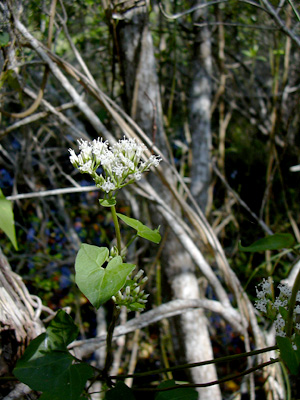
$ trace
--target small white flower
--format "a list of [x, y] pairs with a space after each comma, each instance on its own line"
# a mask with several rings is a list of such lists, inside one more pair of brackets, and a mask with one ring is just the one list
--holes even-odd
[[142, 175], [140, 171], [137, 171], [134, 175], [134, 179], [137, 181], [139, 181], [140, 180]]
[[151, 166], [158, 167], [159, 164], [162, 159], [160, 158], [162, 157], [151, 155], [149, 159], [146, 163], [147, 167], [147, 169], [151, 167]]
[[87, 173], [91, 174], [93, 173], [92, 164], [92, 160], [90, 160], [86, 162], [78, 168], [82, 173]]
[[70, 156], [69, 158], [71, 163], [74, 164], [78, 164], [79, 161], [77, 156], [74, 150], [72, 149], [67, 150], [70, 152]]
[[115, 160], [115, 157], [113, 153], [109, 150], [108, 150], [99, 155], [99, 160], [101, 164], [104, 168], [111, 169], [112, 166]]
[[104, 141], [104, 143], [102, 138], [98, 138], [97, 140], [95, 139], [93, 140], [92, 145], [92, 149], [94, 154], [100, 154], [108, 150], [108, 141]]
[[300, 314], [300, 305], [297, 305], [294, 310], [294, 311], [296, 314]]
[[90, 147], [90, 145], [88, 141], [82, 139], [78, 139], [77, 141], [79, 145], [79, 149], [81, 150], [88, 149], [86, 148]]
[[125, 172], [125, 168], [122, 164], [118, 163], [117, 163], [112, 167], [112, 171], [116, 176], [121, 177], [122, 177], [123, 173]]
[[108, 193], [112, 191], [116, 190], [116, 188], [115, 184], [111, 182], [109, 176], [106, 181], [101, 185], [100, 186], [101, 189], [107, 193]]
[[259, 311], [263, 312], [264, 313], [268, 312], [267, 311], [266, 304], [267, 306], [267, 300], [265, 299], [261, 299], [263, 300], [259, 300], [255, 302], [255, 308]]
[[277, 318], [274, 323], [276, 334], [278, 336], [282, 336], [282, 337], [286, 336], [286, 334], [284, 330], [285, 325], [285, 321], [279, 313], [277, 316]]
[[273, 304], [273, 308], [277, 309], [278, 311], [279, 309], [279, 307], [286, 307], [288, 303], [288, 301], [286, 300], [281, 300], [277, 298], [276, 299]]
[[280, 289], [281, 294], [289, 298], [291, 296], [292, 290], [291, 288], [284, 284], [279, 284], [278, 287], [279, 291]]
[[[118, 189], [129, 183], [140, 180], [142, 172], [147, 171], [153, 166], [157, 167], [162, 159], [158, 156], [153, 155], [145, 162], [141, 162], [141, 158], [145, 149], [145, 145], [137, 141], [133, 138], [127, 139], [125, 136], [111, 147], [109, 147], [109, 143], [101, 138], [95, 139], [91, 142], [81, 139], [78, 142], [80, 152], [77, 156], [73, 150], [69, 148], [70, 156], [70, 162], [83, 173], [91, 174], [97, 186], [107, 193]], [[97, 174], [98, 167], [102, 166], [103, 174]]]

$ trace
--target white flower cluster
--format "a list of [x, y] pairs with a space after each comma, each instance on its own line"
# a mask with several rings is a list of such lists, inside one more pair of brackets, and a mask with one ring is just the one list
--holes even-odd
[[[95, 182], [97, 187], [101, 188], [104, 192], [109, 193], [119, 189], [128, 184], [141, 179], [141, 174], [151, 168], [151, 166], [157, 167], [162, 159], [158, 156], [152, 155], [147, 161], [143, 162], [141, 160], [143, 153], [146, 149], [144, 145], [138, 142], [134, 139], [127, 139], [124, 137], [112, 146], [101, 138], [95, 139], [91, 142], [86, 141], [82, 139], [78, 140], [80, 153], [77, 156], [73, 149], [69, 149], [70, 155], [70, 161], [80, 172], [89, 174]], [[97, 171], [101, 168], [100, 175]]]
[[134, 277], [132, 281], [128, 280], [129, 284], [126, 285], [123, 294], [120, 290], [115, 296], [112, 296], [112, 299], [115, 303], [117, 308], [120, 308], [122, 306], [126, 306], [129, 310], [134, 311], [143, 311], [148, 298], [149, 294], [145, 294], [144, 290], [140, 290], [140, 286], [145, 283], [148, 279], [147, 275], [138, 282], [139, 279], [143, 276], [144, 272], [143, 270], [139, 270], [137, 274]]
[[[258, 299], [255, 303], [255, 308], [273, 319], [275, 317], [274, 324], [275, 328], [276, 336], [286, 336], [285, 327], [286, 322], [281, 313], [280, 312], [280, 306], [287, 311], [290, 298], [291, 297], [292, 289], [288, 286], [284, 284], [279, 284], [277, 288], [279, 291], [279, 295], [273, 300], [272, 292], [272, 288], [273, 280], [269, 279], [269, 280], [264, 279], [256, 288], [257, 297]], [[299, 318], [300, 314], [300, 306], [298, 303], [294, 309], [294, 326], [296, 330], [300, 330], [300, 323], [298, 323]], [[296, 297], [296, 301], [300, 303], [300, 290]]]

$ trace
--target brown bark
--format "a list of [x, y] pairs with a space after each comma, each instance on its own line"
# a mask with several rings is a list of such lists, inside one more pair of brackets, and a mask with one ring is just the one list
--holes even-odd
[[[0, 339], [1, 345], [0, 368], [0, 376], [12, 375], [12, 371], [18, 358], [22, 355], [27, 344], [44, 330], [43, 324], [40, 319], [40, 313], [42, 310], [42, 302], [35, 296], [31, 296], [28, 291], [20, 276], [16, 274], [12, 271], [7, 259], [0, 248]], [[1, 394], [8, 394], [13, 388], [15, 383], [2, 384]]]

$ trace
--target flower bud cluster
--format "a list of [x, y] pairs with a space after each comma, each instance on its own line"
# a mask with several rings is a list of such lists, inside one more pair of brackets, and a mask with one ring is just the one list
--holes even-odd
[[[120, 140], [112, 146], [101, 138], [95, 139], [91, 142], [86, 141], [82, 139], [78, 140], [80, 153], [77, 156], [73, 149], [69, 149], [70, 155], [70, 163], [82, 173], [88, 173], [93, 179], [98, 187], [107, 194], [113, 192], [130, 183], [140, 180], [142, 173], [149, 170], [152, 166], [157, 167], [162, 159], [158, 156], [153, 155], [143, 163], [142, 156], [147, 147], [132, 138], [128, 139], [124, 138]], [[99, 167], [102, 171], [99, 175]]]
[[112, 299], [115, 303], [117, 308], [119, 308], [122, 306], [126, 306], [126, 308], [132, 311], [142, 311], [144, 308], [148, 298], [149, 294], [145, 294], [144, 290], [141, 290], [141, 286], [148, 280], [147, 276], [146, 276], [140, 280], [144, 273], [144, 270], [139, 270], [137, 274], [132, 278], [134, 279], [128, 281], [125, 285], [125, 287], [114, 296], [113, 295]]
[[[274, 321], [276, 336], [280, 336], [285, 337], [286, 335], [285, 328], [286, 322], [282, 311], [283, 309], [287, 311], [292, 291], [290, 287], [284, 284], [279, 284], [277, 288], [279, 292], [278, 296], [274, 299], [272, 292], [272, 288], [273, 280], [269, 279], [264, 279], [260, 284], [256, 286], [256, 291], [258, 300], [255, 303], [255, 308], [265, 314]], [[299, 321], [300, 313], [300, 305], [296, 304], [293, 315], [294, 323], [294, 328], [299, 334], [300, 330], [300, 325]], [[300, 290], [296, 297], [296, 302], [300, 302]]]

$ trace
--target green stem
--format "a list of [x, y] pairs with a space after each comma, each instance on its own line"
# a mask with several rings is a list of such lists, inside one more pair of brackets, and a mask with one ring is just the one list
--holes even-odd
[[121, 237], [119, 224], [118, 219], [116, 212], [115, 206], [111, 206], [111, 211], [114, 224], [116, 233], [117, 244], [117, 248], [119, 253], [120, 256], [121, 254]]
[[288, 315], [286, 325], [286, 333], [287, 337], [291, 337], [293, 328], [293, 317], [297, 294], [300, 289], [300, 271], [299, 271], [296, 277], [292, 290], [291, 298], [290, 299], [288, 309]]
[[136, 233], [128, 242], [126, 245], [126, 248], [130, 248], [129, 247], [138, 236]]

